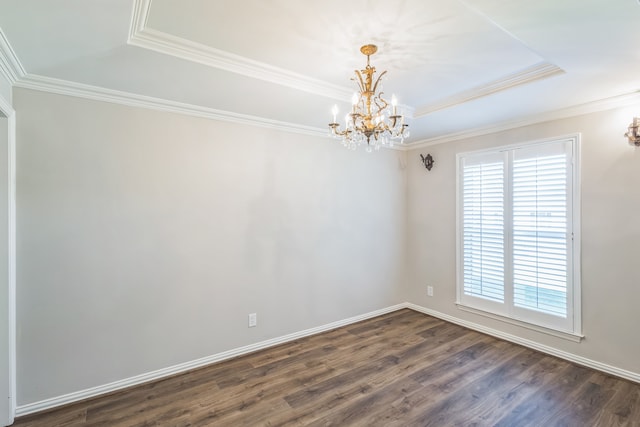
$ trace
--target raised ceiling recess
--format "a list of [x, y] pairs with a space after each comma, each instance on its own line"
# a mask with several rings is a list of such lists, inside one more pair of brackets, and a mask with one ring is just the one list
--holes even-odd
[[363, 65], [359, 47], [369, 43], [378, 46], [374, 65], [388, 72], [383, 81], [385, 97], [395, 94], [411, 128], [410, 146], [510, 123], [523, 123], [531, 118], [635, 93], [639, 85], [640, 56], [629, 52], [640, 10], [636, 2], [549, 0], [525, 3], [500, 0], [405, 0], [401, 2], [368, 0], [310, 2], [297, 0], [191, 1], [157, 0], [97, 0], [92, 2], [31, 0], [4, 0], [0, 6], [1, 51], [16, 85], [168, 109], [219, 119], [226, 119], [324, 135], [335, 103], [345, 112], [357, 86], [348, 79]]

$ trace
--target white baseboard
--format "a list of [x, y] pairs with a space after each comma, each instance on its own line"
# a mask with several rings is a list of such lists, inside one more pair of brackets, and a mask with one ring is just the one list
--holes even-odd
[[331, 323], [238, 348], [180, 364], [99, 386], [40, 401], [28, 404], [16, 406], [16, 416], [22, 416], [51, 409], [116, 391], [129, 387], [157, 380], [239, 356], [261, 350], [298, 339], [310, 336], [405, 308], [419, 312], [480, 332], [543, 352], [583, 366], [635, 382], [640, 384], [640, 374], [589, 359], [491, 328], [461, 319], [411, 303], [403, 303]]
[[99, 396], [133, 386], [157, 380], [239, 356], [261, 350], [298, 339], [310, 336], [395, 311], [406, 307], [406, 303], [403, 303], [331, 323], [264, 341], [172, 366], [110, 383], [63, 395], [24, 405], [18, 405], [16, 409], [16, 416], [22, 416], [51, 409], [83, 400]]
[[609, 374], [635, 382], [640, 384], [640, 374], [586, 358], [529, 340], [475, 323], [464, 320], [430, 309], [410, 303], [405, 303], [404, 307], [465, 327], [474, 330], [542, 352], [548, 354], [552, 355], [577, 364]]

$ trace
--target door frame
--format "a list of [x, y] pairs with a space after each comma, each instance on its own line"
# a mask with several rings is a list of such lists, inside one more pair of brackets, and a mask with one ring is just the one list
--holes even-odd
[[[9, 200], [7, 204], [8, 208], [7, 238], [8, 250], [8, 293], [7, 298], [8, 304], [7, 311], [8, 317], [7, 321], [9, 341], [5, 350], [4, 345], [0, 345], [0, 351], [8, 351], [9, 371], [9, 382], [8, 387], [9, 397], [9, 414], [0, 414], [0, 420], [10, 426], [14, 421], [17, 406], [16, 399], [16, 113], [10, 103], [0, 94], [0, 114], [7, 119], [8, 130], [7, 141], [7, 177], [8, 187], [7, 192]], [[3, 390], [8, 385], [0, 384]]]

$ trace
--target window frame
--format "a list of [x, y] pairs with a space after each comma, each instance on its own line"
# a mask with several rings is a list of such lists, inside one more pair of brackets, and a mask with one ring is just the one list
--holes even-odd
[[[456, 304], [459, 309], [471, 312], [502, 321], [579, 342], [582, 337], [581, 307], [580, 252], [580, 143], [581, 135], [577, 133], [555, 137], [495, 146], [479, 150], [460, 152], [456, 154]], [[512, 256], [507, 257], [512, 263], [504, 265], [505, 285], [504, 290], [505, 302], [482, 301], [481, 297], [470, 303], [468, 296], [464, 296], [464, 254], [463, 181], [463, 160], [475, 156], [503, 155], [513, 161], [513, 150], [554, 143], [567, 142], [571, 148], [571, 158], [568, 164], [569, 170], [567, 174], [572, 187], [568, 195], [567, 207], [571, 213], [570, 224], [568, 224], [567, 267], [567, 320], [560, 326], [549, 323], [545, 317], [539, 323], [531, 319], [537, 316], [522, 317], [517, 314], [521, 309], [515, 307], [513, 300], [513, 283], [510, 276], [513, 266]], [[512, 202], [504, 205], [504, 231], [508, 237], [505, 236], [504, 253], [512, 250]], [[510, 163], [504, 163], [504, 172], [505, 202], [512, 201], [513, 174], [509, 170], [514, 166]]]

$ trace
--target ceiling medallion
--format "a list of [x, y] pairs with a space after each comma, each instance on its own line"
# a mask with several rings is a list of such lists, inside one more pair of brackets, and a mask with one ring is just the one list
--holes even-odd
[[389, 103], [382, 97], [383, 93], [381, 87], [378, 93], [378, 88], [382, 77], [387, 71], [383, 71], [376, 79], [374, 84], [375, 67], [370, 65], [370, 56], [376, 53], [377, 46], [370, 44], [361, 47], [360, 51], [367, 56], [367, 63], [366, 68], [360, 71], [355, 69], [355, 78], [351, 78], [358, 83], [360, 93], [354, 93], [352, 100], [352, 111], [345, 116], [345, 127], [342, 131], [337, 120], [338, 108], [335, 104], [332, 110], [333, 116], [333, 122], [329, 124], [331, 135], [337, 139], [341, 139], [343, 144], [348, 148], [355, 150], [357, 146], [367, 144], [366, 150], [370, 152], [374, 149], [378, 150], [382, 146], [393, 146], [395, 139], [402, 143], [409, 136], [408, 125], [404, 123], [405, 119], [403, 115], [398, 113], [397, 101], [396, 97], [392, 96], [392, 108], [389, 110]]

